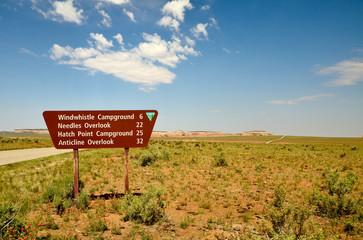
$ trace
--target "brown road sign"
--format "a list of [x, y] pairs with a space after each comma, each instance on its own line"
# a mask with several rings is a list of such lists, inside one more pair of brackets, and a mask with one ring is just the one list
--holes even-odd
[[55, 148], [60, 149], [104, 148], [122, 148], [145, 147], [147, 146], [158, 114], [157, 110], [112, 110], [108, 111], [46, 111], [42, 113], [54, 144]]

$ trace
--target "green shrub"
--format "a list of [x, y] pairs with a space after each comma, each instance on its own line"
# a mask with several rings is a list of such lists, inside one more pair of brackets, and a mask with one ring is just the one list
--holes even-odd
[[77, 203], [77, 206], [79, 209], [84, 211], [84, 210], [88, 209], [88, 205], [90, 200], [90, 197], [88, 196], [86, 191], [84, 189], [79, 195]]
[[148, 166], [155, 162], [156, 158], [154, 154], [148, 151], [146, 152], [145, 152], [139, 157], [140, 165], [143, 166]]
[[188, 216], [185, 216], [183, 220], [180, 222], [180, 226], [182, 229], [186, 229], [189, 225], [195, 221], [195, 218], [192, 217], [187, 215]]
[[107, 230], [108, 230], [108, 228], [106, 220], [101, 218], [93, 218], [95, 219], [90, 219], [89, 224], [86, 228], [87, 235], [88, 234], [92, 234], [96, 232], [103, 232]]
[[356, 182], [357, 178], [353, 172], [348, 172], [345, 176], [341, 177], [340, 178], [340, 173], [337, 171], [333, 172], [328, 172], [326, 175], [326, 181], [328, 185], [329, 194], [332, 195], [336, 194], [338, 197], [342, 197], [342, 196], [352, 192], [354, 186]]
[[156, 159], [167, 160], [169, 160], [170, 156], [170, 151], [164, 146], [160, 144], [155, 144], [150, 147], [150, 152], [154, 155]]
[[64, 208], [63, 203], [64, 199], [59, 195], [54, 195], [53, 200], [53, 207], [57, 209], [57, 213], [60, 214], [65, 210], [65, 206]]
[[352, 146], [351, 149], [353, 151], [358, 151], [359, 149], [360, 148], [356, 146]]
[[[73, 178], [70, 177], [68, 178], [56, 181], [52, 181], [54, 182], [47, 188], [46, 189], [42, 196], [42, 199], [43, 203], [52, 202], [54, 208], [56, 208], [58, 214], [62, 214], [65, 210], [66, 209], [71, 207], [73, 203], [74, 195], [74, 182]], [[80, 188], [82, 188], [83, 183], [80, 183]]]
[[122, 227], [114, 225], [113, 224], [110, 228], [111, 232], [111, 234], [116, 235], [121, 235], [122, 233], [121, 228], [122, 230]]
[[352, 235], [356, 234], [357, 230], [356, 224], [352, 221], [348, 221], [344, 223], [344, 232], [348, 233], [348, 234]]
[[298, 206], [294, 207], [286, 203], [286, 190], [281, 184], [274, 188], [274, 199], [270, 205], [270, 209], [267, 216], [268, 220], [271, 222], [273, 231], [270, 231], [269, 234], [271, 237], [279, 239], [293, 239], [298, 238], [303, 235], [304, 231], [304, 223], [307, 221], [311, 214], [311, 212], [309, 208], [305, 206]]
[[289, 206], [285, 206], [280, 208], [272, 207], [270, 210], [268, 214], [268, 218], [270, 221], [272, 225], [274, 232], [278, 233], [282, 232], [289, 219], [291, 212], [292, 212], [290, 207]]
[[359, 213], [359, 209], [362, 207], [361, 200], [357, 200], [353, 197], [349, 195], [352, 191], [357, 179], [354, 173], [350, 172], [342, 176], [340, 172], [336, 171], [327, 170], [323, 176], [326, 184], [322, 186], [322, 190], [326, 190], [327, 194], [316, 189], [312, 190], [309, 195], [308, 199], [310, 204], [316, 207], [315, 211], [316, 215], [325, 216], [329, 218], [335, 218], [343, 216], [348, 215]]
[[285, 204], [286, 192], [286, 191], [281, 184], [274, 188], [274, 199], [270, 205], [270, 209], [267, 216], [268, 220], [271, 222], [274, 233], [282, 233], [285, 228], [292, 211], [291, 207], [289, 205]]
[[308, 220], [311, 215], [311, 211], [309, 207], [308, 206], [305, 206], [301, 207], [296, 207], [293, 214], [293, 221], [295, 225], [295, 229], [296, 237], [298, 238], [302, 235], [304, 234], [304, 223]]
[[20, 214], [22, 206], [17, 203], [9, 202], [8, 203], [2, 204], [0, 206], [0, 239], [9, 239], [11, 234], [14, 238], [22, 237], [27, 232], [23, 227], [25, 224], [24, 220]]
[[228, 163], [225, 157], [225, 156], [224, 152], [220, 152], [212, 157], [214, 157], [214, 160], [213, 165], [217, 167], [224, 166], [228, 166]]
[[149, 225], [150, 225], [164, 218], [165, 212], [165, 203], [162, 197], [164, 191], [153, 186], [147, 188], [148, 192], [140, 196], [129, 194], [125, 196], [125, 197], [121, 202], [121, 208], [125, 214], [124, 221], [132, 220]]
[[153, 144], [150, 148], [142, 153], [139, 158], [140, 164], [142, 166], [148, 166], [154, 163], [157, 159], [164, 160], [169, 160], [171, 155], [169, 149], [164, 146], [160, 144]]
[[207, 209], [211, 209], [211, 203], [208, 201], [204, 201], [200, 203], [199, 206], [200, 208]]
[[325, 194], [315, 189], [310, 192], [309, 199], [310, 204], [316, 207], [315, 211], [316, 215], [323, 216], [330, 218], [335, 218], [343, 216], [357, 213], [357, 209], [359, 208], [360, 202], [348, 197], [344, 195], [340, 197], [336, 195], [331, 195]]
[[58, 224], [56, 224], [54, 218], [49, 215], [46, 215], [44, 219], [44, 225], [46, 228], [55, 230], [59, 228]]
[[272, 203], [274, 207], [279, 208], [281, 208], [284, 202], [285, 202], [286, 196], [286, 189], [281, 185], [283, 184], [279, 184], [274, 190], [274, 197], [275, 197]]
[[42, 196], [43, 200], [44, 203], [49, 202], [47, 201], [54, 202], [54, 198], [57, 196], [63, 199], [68, 198], [72, 199], [73, 197], [74, 199], [74, 185], [73, 178], [67, 178], [63, 180], [53, 181], [51, 185], [45, 191]]

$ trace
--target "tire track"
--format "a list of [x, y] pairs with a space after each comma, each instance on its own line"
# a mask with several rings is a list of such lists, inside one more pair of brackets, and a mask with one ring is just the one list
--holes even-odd
[[281, 138], [268, 141], [268, 142], [265, 143], [268, 144], [269, 144], [276, 141], [279, 141], [285, 138], [287, 135], [282, 136]]

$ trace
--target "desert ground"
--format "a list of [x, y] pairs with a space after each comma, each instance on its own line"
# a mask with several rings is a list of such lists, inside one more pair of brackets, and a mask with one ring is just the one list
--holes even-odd
[[[130, 194], [124, 195], [124, 149], [90, 149], [79, 152], [79, 166], [81, 186], [79, 197], [74, 199], [73, 182], [73, 153], [66, 153], [8, 165], [0, 167], [0, 235], [2, 239], [363, 239], [363, 233], [363, 179], [363, 138], [322, 138], [286, 136], [279, 141], [269, 141], [283, 138], [275, 135], [259, 136], [228, 135], [220, 136], [187, 136], [161, 136], [152, 138], [147, 148], [130, 149], [129, 177], [130, 181]], [[36, 147], [48, 147], [52, 145], [49, 137], [2, 136], [0, 140], [2, 150]]]

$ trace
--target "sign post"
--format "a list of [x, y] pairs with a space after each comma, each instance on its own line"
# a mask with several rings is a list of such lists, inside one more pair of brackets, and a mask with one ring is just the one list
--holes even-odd
[[55, 148], [60, 149], [73, 149], [74, 163], [74, 185], [75, 197], [78, 198], [79, 186], [79, 166], [78, 149], [97, 148], [125, 148], [125, 193], [129, 193], [129, 179], [128, 172], [129, 148], [138, 147], [146, 147], [151, 136], [158, 114], [157, 110], [101, 110], [99, 111], [44, 111], [43, 116], [47, 126]]
[[128, 168], [129, 152], [129, 148], [125, 148], [125, 194], [128, 194], [129, 192], [129, 183]]
[[78, 153], [78, 149], [73, 149], [74, 166], [74, 192], [75, 198], [78, 198], [79, 188], [79, 166]]

